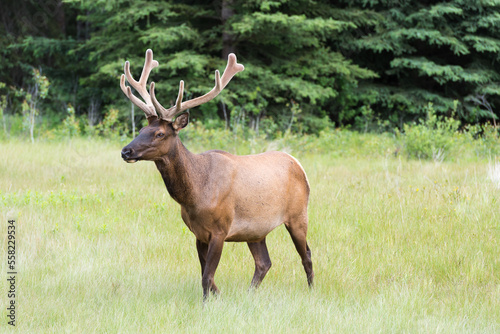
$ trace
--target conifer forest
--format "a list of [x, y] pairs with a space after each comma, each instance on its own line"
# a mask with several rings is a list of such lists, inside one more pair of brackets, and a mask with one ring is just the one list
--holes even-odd
[[[132, 131], [131, 124], [142, 120], [142, 113], [131, 113], [131, 105], [118, 87], [125, 60], [131, 60], [133, 74], [139, 75], [146, 49], [151, 48], [161, 65], [150, 75], [157, 84], [157, 93], [167, 105], [175, 99], [180, 79], [186, 82], [185, 96], [190, 97], [203, 94], [212, 86], [213, 69], [223, 69], [229, 52], [234, 52], [247, 69], [238, 76], [235, 84], [214, 103], [200, 107], [195, 117], [206, 123], [223, 122], [228, 128], [237, 120], [271, 138], [275, 132], [290, 130], [294, 132], [316, 134], [328, 127], [346, 127], [363, 131], [393, 131], [426, 117], [430, 102], [436, 114], [458, 120], [461, 126], [498, 122], [500, 101], [500, 2], [496, 0], [411, 1], [405, 0], [359, 0], [349, 1], [303, 0], [268, 0], [162, 1], [138, 0], [83, 1], [79, 0], [18, 1], [6, 0], [2, 2], [0, 33], [0, 90], [3, 127], [7, 130], [37, 122], [50, 129], [69, 117], [80, 120], [79, 127], [96, 125], [111, 114], [128, 126], [121, 131]], [[16, 116], [24, 115], [16, 124]]]

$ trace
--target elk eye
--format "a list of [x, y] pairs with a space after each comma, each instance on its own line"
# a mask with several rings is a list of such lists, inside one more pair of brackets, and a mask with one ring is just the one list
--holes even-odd
[[164, 136], [164, 133], [160, 132], [156, 134], [156, 138], [160, 138]]

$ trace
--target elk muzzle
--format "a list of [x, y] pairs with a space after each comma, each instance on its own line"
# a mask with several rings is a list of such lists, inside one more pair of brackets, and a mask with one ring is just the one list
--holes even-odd
[[128, 163], [133, 163], [137, 162], [138, 159], [133, 157], [134, 155], [134, 150], [132, 149], [127, 146], [122, 149], [121, 154], [123, 160]]

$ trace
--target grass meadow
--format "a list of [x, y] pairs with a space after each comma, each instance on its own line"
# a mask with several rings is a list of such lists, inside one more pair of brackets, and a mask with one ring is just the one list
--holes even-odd
[[[410, 160], [393, 154], [390, 146], [380, 149], [378, 144], [371, 148], [374, 154], [339, 154], [341, 147], [330, 152], [316, 152], [295, 147], [287, 147], [303, 164], [311, 185], [308, 241], [312, 251], [316, 287], [309, 291], [299, 257], [285, 228], [281, 226], [268, 236], [267, 242], [273, 265], [258, 291], [247, 291], [254, 269], [250, 252], [245, 243], [226, 243], [215, 279], [223, 294], [203, 305], [200, 269], [193, 236], [181, 220], [179, 206], [169, 196], [153, 162], [126, 164], [120, 158], [122, 143], [99, 140], [74, 139], [69, 141], [31, 143], [13, 140], [0, 142], [0, 200], [2, 248], [0, 298], [2, 308], [0, 331], [7, 332], [7, 218], [17, 218], [16, 250], [17, 264], [16, 300], [17, 330], [24, 333], [144, 333], [157, 332], [216, 333], [318, 333], [329, 332], [362, 333], [498, 333], [500, 329], [500, 165], [494, 161], [465, 161], [441, 162]], [[240, 147], [230, 141], [224, 147], [211, 143], [185, 145], [196, 153], [209, 148], [219, 148], [238, 153], [286, 148], [286, 143], [249, 142]]]

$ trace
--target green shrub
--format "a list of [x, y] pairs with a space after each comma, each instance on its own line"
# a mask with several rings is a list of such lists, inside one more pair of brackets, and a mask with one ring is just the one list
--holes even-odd
[[461, 122], [451, 117], [443, 117], [437, 116], [432, 104], [430, 102], [427, 107], [427, 120], [420, 120], [419, 124], [405, 124], [403, 127], [403, 134], [398, 132], [398, 137], [402, 139], [404, 151], [410, 158], [425, 159], [431, 159], [441, 161], [450, 153], [460, 136], [458, 130]]
[[115, 139], [121, 138], [123, 136], [128, 133], [128, 129], [127, 124], [120, 121], [119, 118], [119, 110], [115, 108], [110, 108], [106, 114], [102, 122], [98, 124], [95, 128], [96, 132], [100, 135], [106, 138]]
[[489, 159], [495, 156], [500, 156], [500, 132], [499, 134], [500, 127], [496, 127], [489, 123], [484, 124], [466, 125], [464, 133], [467, 139], [467, 147], [463, 148], [473, 153], [476, 157]]
[[68, 114], [68, 116], [64, 119], [63, 124], [62, 123], [63, 128], [62, 130], [64, 135], [70, 138], [74, 137], [80, 134], [80, 131], [79, 122], [76, 118], [75, 114], [75, 110], [71, 104], [68, 104], [67, 108]]

